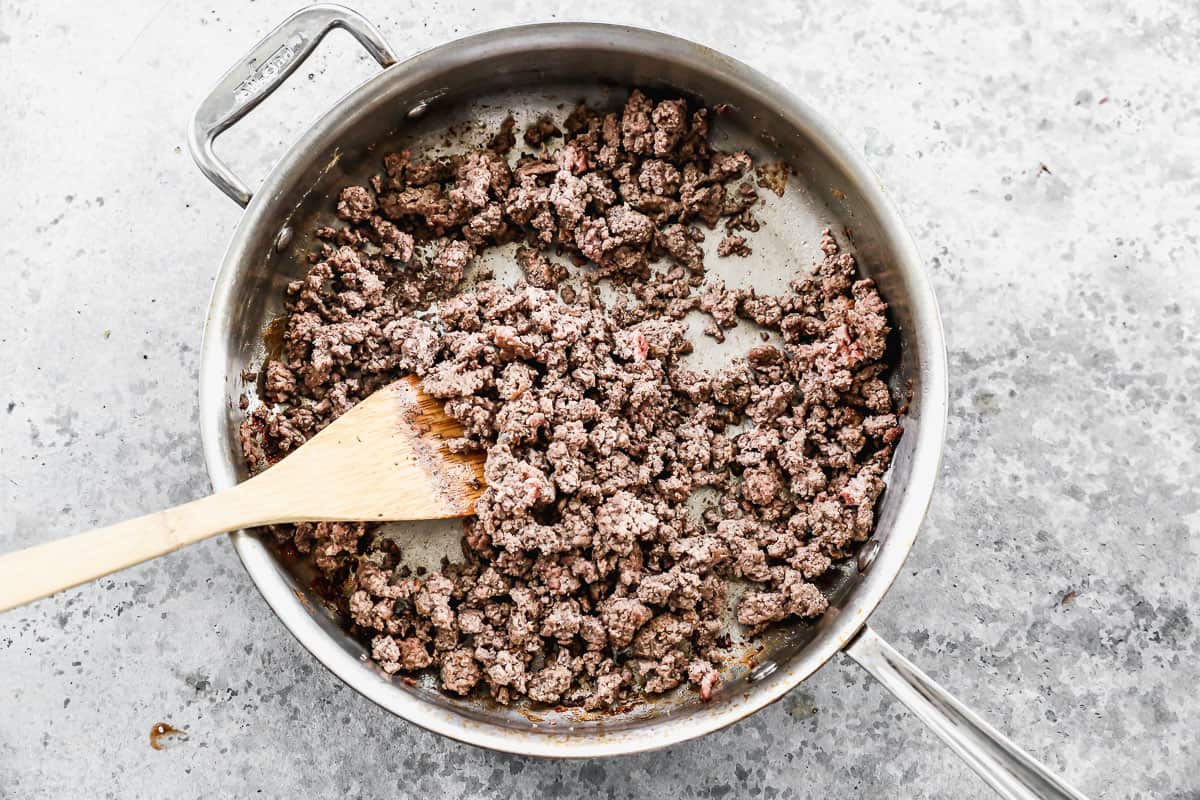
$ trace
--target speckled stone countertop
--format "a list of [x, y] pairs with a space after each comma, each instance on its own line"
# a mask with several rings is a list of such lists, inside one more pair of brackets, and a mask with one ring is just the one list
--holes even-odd
[[[834, 122], [880, 174], [925, 254], [942, 306], [949, 345], [952, 407], [943, 475], [927, 523], [903, 575], [872, 620], [882, 634], [999, 727], [1094, 798], [1200, 798], [1199, 582], [1200, 386], [1200, 8], [1194, 2], [924, 3], [905, 11], [889, 3], [785, 2], [746, 5], [615, 2], [594, 10], [560, 2], [369, 2], [357, 5], [403, 53], [483, 28], [578, 15], [663, 29], [722, 49], [786, 83]], [[292, 639], [259, 597], [226, 541], [218, 539], [0, 618], [0, 798], [306, 796], [311, 797], [961, 798], [989, 796], [975, 776], [856, 666], [839, 657], [777, 705], [730, 729], [668, 751], [604, 762], [545, 763], [456, 745], [388, 715], [343, 686]], [[183, 146], [188, 117], [215, 80], [251, 43], [294, 10], [294, 0], [139, 3], [68, 4], [0, 1], [0, 276], [0, 551], [191, 499], [208, 490], [196, 428], [197, 350], [213, 275], [240, 211], [197, 173]], [[255, 180], [315, 114], [376, 68], [346, 37], [334, 37], [286, 88], [220, 143], [237, 170]], [[187, 730], [190, 738], [160, 752], [148, 746], [151, 727], [161, 720]]]

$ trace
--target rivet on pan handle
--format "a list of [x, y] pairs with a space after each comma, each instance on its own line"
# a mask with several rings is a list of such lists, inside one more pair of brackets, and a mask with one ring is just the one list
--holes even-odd
[[864, 627], [844, 652], [873, 676], [953, 750], [994, 790], [1006, 800], [1088, 800], [1084, 796], [961, 703], [873, 632], [869, 627]]
[[325, 35], [336, 27], [346, 30], [385, 68], [397, 62], [396, 56], [375, 28], [362, 16], [342, 6], [323, 4], [305, 8], [288, 18], [256, 45], [225, 74], [198, 108], [190, 125], [188, 139], [189, 149], [200, 170], [219, 188], [244, 208], [253, 196], [250, 190], [213, 152], [215, 138], [233, 125], [284, 83], [315, 49]]

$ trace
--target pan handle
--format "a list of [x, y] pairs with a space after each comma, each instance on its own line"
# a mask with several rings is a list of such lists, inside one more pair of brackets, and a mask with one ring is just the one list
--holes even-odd
[[845, 653], [874, 677], [967, 763], [1000, 796], [1009, 800], [1086, 800], [1085, 796], [1075, 790], [948, 693], [866, 626], [845, 649]]
[[377, 30], [358, 13], [338, 5], [320, 4], [307, 7], [293, 14], [258, 43], [223, 76], [194, 114], [188, 133], [189, 149], [198, 167], [214, 184], [244, 208], [253, 196], [250, 190], [214, 153], [213, 146], [216, 137], [236, 123], [285, 82], [313, 51], [327, 33], [336, 28], [347, 30], [385, 69], [397, 62], [396, 56]]

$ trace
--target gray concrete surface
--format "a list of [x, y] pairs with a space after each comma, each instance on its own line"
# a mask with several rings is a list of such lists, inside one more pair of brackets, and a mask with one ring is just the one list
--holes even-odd
[[[722, 4], [615, 2], [593, 9], [560, 2], [367, 2], [358, 5], [404, 53], [485, 27], [578, 15], [661, 28], [720, 48], [786, 82], [835, 122], [882, 176], [926, 255], [944, 311], [953, 377], [950, 432], [941, 487], [907, 570], [874, 619], [878, 629], [948, 687], [1095, 798], [1200, 798], [1197, 583], [1200, 271], [1200, 10], [1194, 2], [923, 3], [906, 11], [887, 2]], [[776, 705], [732, 729], [665, 752], [598, 763], [547, 763], [487, 753], [434, 737], [371, 706], [323, 670], [271, 616], [225, 541], [217, 540], [0, 618], [0, 797], [303, 797], [973, 798], [989, 796], [973, 775], [854, 665], [837, 660]], [[183, 147], [188, 116], [215, 79], [248, 45], [294, 9], [290, 0], [68, 4], [0, 1], [0, 550], [18, 547], [198, 496], [208, 488], [195, 430], [197, 349], [212, 277], [240, 211], [198, 175]], [[222, 141], [241, 172], [256, 177], [320, 109], [375, 69], [346, 37], [336, 38], [257, 116]], [[190, 739], [161, 753], [148, 747], [149, 729], [160, 720], [188, 730]]]

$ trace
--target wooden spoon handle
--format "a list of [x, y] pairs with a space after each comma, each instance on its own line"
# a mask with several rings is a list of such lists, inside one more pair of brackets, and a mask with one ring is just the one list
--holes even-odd
[[249, 484], [241, 484], [225, 492], [113, 525], [96, 529], [0, 556], [0, 612], [19, 606], [167, 553], [222, 532], [261, 523], [243, 488]]

